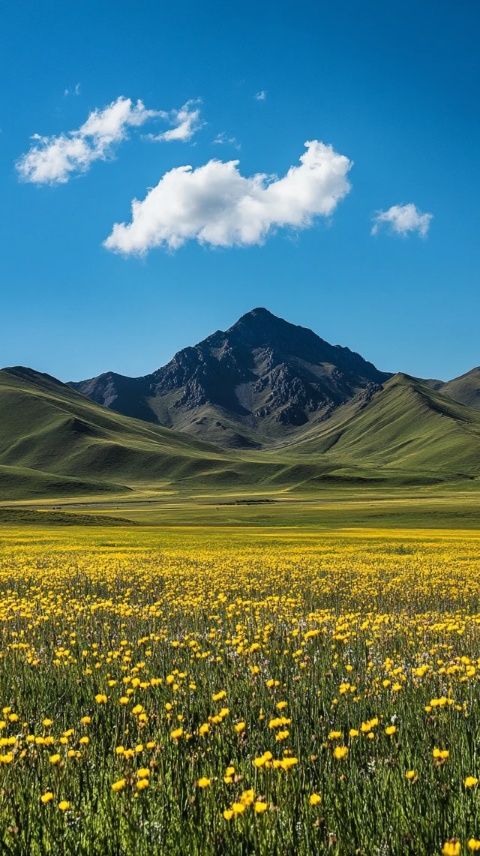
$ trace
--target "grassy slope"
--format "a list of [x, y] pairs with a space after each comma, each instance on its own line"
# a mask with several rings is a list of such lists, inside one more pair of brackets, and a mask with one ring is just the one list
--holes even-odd
[[367, 406], [355, 412], [350, 408], [340, 411], [330, 420], [309, 433], [299, 442], [289, 448], [289, 453], [306, 455], [311, 459], [320, 454], [326, 454], [331, 462], [337, 461], [340, 469], [356, 468], [360, 465], [374, 477], [375, 473], [383, 478], [424, 480], [469, 479], [480, 476], [480, 416], [478, 411], [459, 404], [424, 384], [404, 375], [395, 375], [373, 398]]
[[2, 495], [55, 495], [89, 493], [97, 494], [109, 490], [118, 491], [154, 482], [159, 485], [205, 470], [222, 470], [225, 466], [224, 457], [215, 448], [159, 427], [121, 416], [98, 406], [52, 378], [25, 370], [0, 371], [0, 398], [2, 417], [0, 421], [0, 484]]
[[405, 376], [395, 376], [363, 407], [351, 405], [339, 409], [332, 419], [309, 427], [298, 440], [268, 451], [223, 450], [167, 429], [126, 417], [100, 407], [52, 378], [26, 370], [5, 370], [0, 373], [0, 497], [5, 499], [91, 495], [156, 492], [171, 488], [183, 496], [203, 493], [217, 496], [259, 492], [268, 497], [284, 491], [309, 492], [345, 484], [373, 485], [432, 484], [451, 481], [466, 482], [480, 476], [480, 413], [455, 402], [423, 384]]
[[467, 373], [444, 384], [440, 388], [442, 393], [449, 396], [455, 400], [468, 406], [480, 409], [480, 367], [476, 367]]

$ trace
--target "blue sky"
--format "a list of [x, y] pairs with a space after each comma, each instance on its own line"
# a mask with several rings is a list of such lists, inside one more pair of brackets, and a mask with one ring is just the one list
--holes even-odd
[[[327, 340], [354, 348], [383, 369], [448, 379], [479, 364], [478, 323], [480, 308], [479, 172], [480, 5], [466, 0], [303, 2], [185, 2], [168, 5], [157, 0], [69, 3], [1, 2], [0, 58], [3, 108], [0, 123], [0, 175], [4, 213], [1, 237], [2, 327], [0, 365], [26, 364], [65, 380], [85, 378], [109, 369], [132, 375], [146, 374], [166, 362], [176, 350], [234, 322], [243, 313], [259, 304], [292, 321], [310, 327]], [[81, 131], [92, 111], [102, 111], [122, 98], [156, 113], [119, 129], [124, 139], [89, 138]], [[53, 180], [44, 180], [38, 158], [59, 143], [87, 142], [87, 158]], [[258, 173], [280, 177], [299, 164], [306, 140], [330, 145], [319, 150], [318, 172], [297, 172], [273, 187], [276, 178], [251, 180]], [[179, 108], [200, 114], [183, 139], [153, 139], [180, 125]], [[395, 212], [386, 215], [373, 236], [374, 215], [408, 203], [416, 206], [405, 230]], [[341, 176], [333, 177], [333, 198], [328, 202], [322, 176], [340, 165]], [[104, 246], [115, 224], [126, 224], [116, 246]], [[130, 229], [132, 199], [142, 202], [138, 227]], [[204, 167], [213, 159], [239, 162], [237, 167]], [[251, 231], [251, 197], [262, 217]], [[187, 164], [193, 169], [184, 179], [177, 169]], [[187, 212], [192, 221], [179, 243]], [[157, 192], [143, 204], [151, 188]], [[20, 160], [33, 151], [32, 161]]]

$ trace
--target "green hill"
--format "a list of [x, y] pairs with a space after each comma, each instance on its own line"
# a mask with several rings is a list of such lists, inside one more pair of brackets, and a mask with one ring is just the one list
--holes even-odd
[[397, 374], [385, 383], [382, 389], [374, 394], [368, 402], [352, 404], [340, 409], [323, 425], [317, 425], [289, 450], [313, 460], [319, 454], [327, 456], [331, 462], [336, 459], [342, 468], [359, 466], [384, 478], [399, 476], [444, 480], [449, 479], [470, 479], [480, 474], [480, 415], [478, 411], [458, 403], [422, 382], [403, 374]]
[[456, 378], [441, 385], [439, 388], [442, 393], [465, 405], [480, 409], [480, 367], [476, 367], [470, 371]]
[[480, 476], [480, 412], [452, 400], [425, 384], [404, 375], [396, 375], [379, 388], [338, 407], [330, 418], [311, 423], [297, 439], [262, 450], [225, 450], [168, 429], [109, 411], [53, 378], [24, 368], [0, 370], [0, 495], [3, 500], [54, 497], [169, 490], [188, 492], [216, 491], [220, 493], [251, 490], [267, 495], [278, 490], [318, 490], [334, 482], [342, 484], [429, 484], [452, 481], [470, 481]]
[[209, 445], [144, 422], [124, 417], [100, 407], [53, 378], [24, 368], [13, 368], [0, 371], [0, 488], [2, 497], [60, 495], [125, 491], [134, 487], [154, 483], [160, 486], [204, 470], [225, 468], [222, 454]]

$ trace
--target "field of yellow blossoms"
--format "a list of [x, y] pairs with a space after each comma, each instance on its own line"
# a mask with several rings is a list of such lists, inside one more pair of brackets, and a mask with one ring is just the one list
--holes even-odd
[[306, 533], [263, 531], [160, 530], [155, 528], [34, 530], [0, 530], [0, 853], [7, 855], [151, 856], [155, 854], [299, 854], [379, 854], [441, 854], [455, 856], [480, 850], [480, 537], [475, 533], [382, 532]]

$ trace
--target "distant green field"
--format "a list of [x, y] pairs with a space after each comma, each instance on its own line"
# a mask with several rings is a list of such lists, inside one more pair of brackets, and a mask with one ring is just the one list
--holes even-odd
[[64, 525], [76, 522], [80, 525], [131, 523], [165, 527], [206, 527], [217, 528], [244, 526], [251, 529], [266, 526], [318, 530], [379, 526], [390, 528], [480, 529], [480, 497], [472, 485], [469, 490], [457, 485], [435, 487], [383, 489], [366, 487], [356, 490], [327, 488], [298, 494], [278, 491], [269, 493], [235, 492], [187, 494], [167, 491], [162, 495], [147, 492], [117, 497], [84, 497], [0, 504], [0, 523], [17, 523], [44, 525]]

